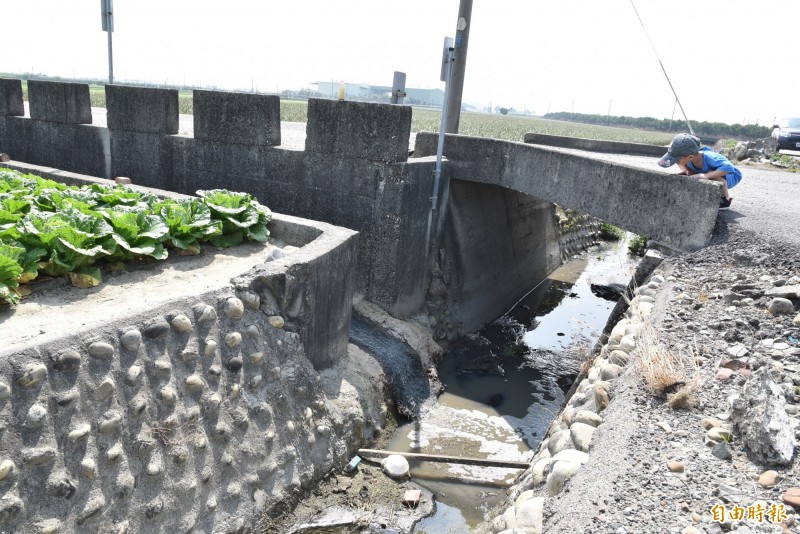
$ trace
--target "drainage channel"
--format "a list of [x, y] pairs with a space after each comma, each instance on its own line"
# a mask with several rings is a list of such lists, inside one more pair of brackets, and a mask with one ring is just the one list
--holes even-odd
[[[413, 421], [398, 428], [386, 448], [393, 451], [444, 456], [471, 457], [507, 461], [529, 461], [551, 422], [563, 406], [583, 360], [588, 356], [606, 324], [617, 299], [609, 300], [615, 291], [627, 286], [637, 262], [627, 251], [627, 241], [599, 244], [567, 262], [524, 298], [508, 313], [480, 331], [461, 340], [446, 353], [438, 369], [445, 390], [434, 405], [421, 411]], [[486, 519], [485, 514], [504, 499], [506, 489], [520, 472], [516, 469], [409, 460], [413, 480], [436, 496], [436, 514], [417, 523], [415, 533], [469, 533]], [[417, 389], [409, 405], [416, 408], [421, 396]]]

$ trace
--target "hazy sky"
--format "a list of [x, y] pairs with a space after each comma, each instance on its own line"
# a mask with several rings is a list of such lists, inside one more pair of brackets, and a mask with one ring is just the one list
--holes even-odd
[[[309, 87], [312, 82], [329, 80], [391, 85], [393, 70], [406, 71], [408, 87], [438, 87], [443, 37], [455, 34], [459, 0], [281, 0], [115, 0], [114, 67], [116, 81], [135, 80], [270, 91]], [[511, 106], [541, 114], [549, 110], [604, 114], [621, 115], [671, 117], [675, 100], [629, 0], [474, 0], [463, 101], [479, 105]], [[633, 0], [690, 119], [768, 124], [777, 116], [800, 116], [800, 71], [796, 63], [800, 0]], [[0, 0], [0, 72], [29, 72], [74, 77], [108, 77], [107, 38], [101, 30], [100, 0]]]

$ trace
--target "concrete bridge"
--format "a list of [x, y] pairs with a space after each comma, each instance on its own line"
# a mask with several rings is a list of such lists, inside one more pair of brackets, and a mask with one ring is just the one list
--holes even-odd
[[[679, 250], [696, 250], [706, 245], [713, 229], [720, 195], [718, 186], [686, 177], [666, 176], [662, 173], [537, 146], [497, 140], [453, 135], [447, 136], [444, 148], [449, 178], [499, 186], [538, 197], [595, 217]], [[438, 137], [434, 134], [421, 134], [417, 136], [414, 155], [419, 157], [435, 155]], [[631, 147], [625, 143], [610, 143], [623, 151]], [[531, 141], [536, 142], [539, 138], [532, 136]]]
[[560, 264], [558, 230], [553, 203], [587, 213], [677, 249], [693, 250], [705, 245], [713, 228], [719, 195], [715, 185], [529, 145], [479, 138], [447, 136], [441, 205], [433, 212], [430, 205], [435, 147], [434, 134], [418, 134], [413, 158], [408, 158], [411, 107], [311, 99], [308, 104], [305, 151], [282, 147], [278, 96], [195, 90], [194, 95], [194, 135], [178, 135], [178, 94], [176, 90], [106, 85], [107, 127], [92, 125], [88, 85], [29, 81], [30, 117], [25, 116], [20, 80], [0, 79], [0, 150], [15, 160], [100, 177], [128, 176], [137, 184], [189, 194], [199, 189], [224, 188], [249, 192], [277, 212], [315, 219], [360, 231], [356, 290], [397, 317], [426, 314], [436, 326], [437, 337], [451, 339], [474, 331], [500, 314]]

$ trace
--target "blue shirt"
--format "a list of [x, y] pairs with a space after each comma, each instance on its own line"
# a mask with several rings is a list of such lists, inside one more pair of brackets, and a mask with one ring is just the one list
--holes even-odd
[[728, 188], [732, 188], [740, 182], [742, 178], [742, 174], [740, 170], [733, 165], [726, 157], [714, 151], [707, 147], [702, 147], [699, 152], [703, 157], [703, 164], [702, 168], [697, 168], [693, 163], [689, 162], [687, 166], [690, 170], [696, 173], [706, 173], [717, 170], [723, 170], [727, 172], [725, 178]]

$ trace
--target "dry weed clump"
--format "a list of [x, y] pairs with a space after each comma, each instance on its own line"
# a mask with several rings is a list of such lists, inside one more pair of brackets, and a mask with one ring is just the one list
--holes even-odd
[[661, 341], [658, 332], [648, 323], [642, 330], [637, 338], [637, 354], [639, 375], [646, 388], [656, 395], [666, 398], [667, 405], [674, 409], [688, 409], [694, 406], [695, 400], [694, 396], [699, 387], [699, 380], [695, 361], [691, 350], [687, 354], [665, 347]]

